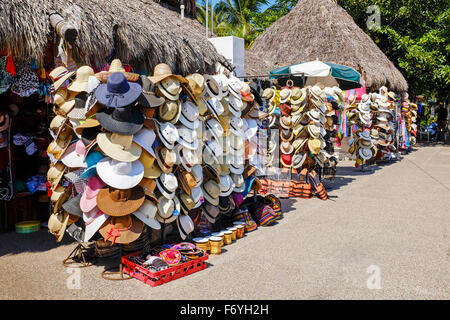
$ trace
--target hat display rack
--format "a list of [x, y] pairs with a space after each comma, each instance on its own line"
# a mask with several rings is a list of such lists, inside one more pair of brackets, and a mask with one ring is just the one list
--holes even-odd
[[152, 252], [168, 263], [170, 255], [165, 256], [162, 251], [175, 249], [169, 243], [207, 237], [239, 224], [248, 232], [259, 226], [271, 225], [281, 217], [281, 207], [271, 208], [266, 200], [266, 208], [255, 208], [256, 192], [263, 187], [256, 175], [261, 166], [258, 156], [263, 154], [258, 139], [258, 130], [262, 119], [268, 115], [262, 111], [262, 101], [257, 89], [222, 70], [213, 75], [190, 74], [184, 77], [173, 73], [168, 65], [163, 63], [156, 65], [151, 76], [147, 76], [125, 71], [120, 60], [114, 59], [107, 70], [96, 72], [89, 66], [83, 65], [72, 72], [60, 66], [53, 71], [53, 82], [55, 98], [54, 116], [50, 124], [52, 139], [47, 150], [51, 162], [47, 177], [51, 192], [52, 212], [48, 222], [49, 230], [59, 243], [66, 233], [77, 240], [78, 246], [65, 261], [71, 258], [84, 266], [88, 264], [84, 255], [88, 250], [84, 245], [89, 244], [92, 256], [98, 258], [139, 251]]
[[[268, 115], [265, 124], [268, 134], [266, 157], [266, 165], [273, 174], [267, 174], [263, 180], [264, 192], [274, 193], [282, 197], [291, 197], [296, 195], [296, 184], [302, 180], [299, 174], [304, 168], [311, 173], [317, 171], [319, 174], [319, 181], [324, 176], [330, 179], [334, 177], [338, 160], [338, 156], [334, 148], [334, 142], [336, 135], [336, 125], [338, 121], [338, 113], [344, 103], [343, 91], [337, 87], [325, 87], [319, 83], [315, 85], [302, 88], [294, 86], [293, 80], [288, 80], [285, 87], [278, 88], [274, 86], [264, 89], [262, 96], [264, 100], [265, 111]], [[278, 159], [273, 155], [279, 155]]]
[[400, 119], [399, 142], [398, 146], [400, 150], [405, 152], [408, 151], [411, 147], [417, 143], [417, 133], [418, 129], [417, 122], [417, 117], [418, 105], [412, 102], [411, 103], [407, 96], [402, 97], [400, 106], [401, 110], [400, 115]]

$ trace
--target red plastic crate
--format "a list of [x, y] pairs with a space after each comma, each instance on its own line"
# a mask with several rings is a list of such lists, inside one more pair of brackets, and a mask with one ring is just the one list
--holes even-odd
[[205, 262], [208, 258], [208, 254], [205, 253], [203, 257], [193, 260], [171, 267], [167, 269], [156, 272], [152, 272], [137, 264], [128, 260], [128, 257], [133, 256], [139, 255], [141, 253], [139, 252], [122, 257], [123, 271], [133, 277], [153, 287], [160, 285], [185, 276], [202, 270], [206, 268], [207, 266]]

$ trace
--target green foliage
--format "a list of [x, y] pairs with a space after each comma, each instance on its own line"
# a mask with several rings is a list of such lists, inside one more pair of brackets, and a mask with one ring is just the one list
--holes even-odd
[[[450, 0], [445, 0], [338, 0], [338, 4], [342, 6], [362, 29], [370, 35], [380, 48], [394, 63], [401, 70], [408, 82], [411, 95], [424, 94], [429, 97], [436, 97], [442, 100], [448, 99], [450, 84], [450, 67], [448, 63], [450, 48]], [[367, 13], [367, 8], [371, 5], [376, 5], [380, 7], [381, 25], [378, 29], [368, 29], [367, 20], [371, 13]]]

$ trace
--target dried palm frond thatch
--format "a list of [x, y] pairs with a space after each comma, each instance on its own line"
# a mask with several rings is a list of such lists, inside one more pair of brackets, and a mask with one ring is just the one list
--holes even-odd
[[333, 0], [300, 0], [296, 6], [286, 15], [275, 22], [261, 35], [255, 40], [250, 52], [259, 57], [264, 57], [265, 65], [258, 65], [258, 60], [246, 59], [245, 63], [249, 70], [258, 74], [267, 74], [270, 70], [287, 65], [315, 60], [340, 64], [351, 67], [360, 72], [368, 87], [378, 88], [384, 85], [393, 90], [400, 92], [408, 89], [408, 85], [402, 74], [384, 54], [367, 34], [361, 29], [357, 25], [349, 14]]
[[50, 24], [49, 13], [56, 12], [80, 28], [73, 50], [82, 62], [102, 67], [107, 57], [114, 51], [117, 57], [124, 62], [139, 65], [150, 72], [156, 64], [164, 62], [170, 66], [173, 72], [185, 75], [194, 72], [213, 72], [215, 64], [223, 59], [204, 35], [204, 28], [197, 20], [187, 17], [181, 20], [180, 13], [152, 0], [49, 0], [9, 0], [0, 2], [0, 49], [6, 49], [15, 57], [33, 57], [42, 59], [49, 38], [53, 37], [54, 31]]

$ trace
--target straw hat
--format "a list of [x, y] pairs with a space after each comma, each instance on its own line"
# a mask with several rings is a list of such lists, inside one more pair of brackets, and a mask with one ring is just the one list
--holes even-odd
[[173, 222], [176, 218], [181, 212], [181, 205], [179, 200], [177, 196], [172, 199], [168, 199], [163, 196], [162, 196], [158, 198], [159, 202], [158, 207], [157, 205], [158, 210], [156, 215], [156, 219], [161, 223], [166, 224]]
[[136, 143], [133, 142], [133, 135], [123, 135], [115, 133], [108, 132], [106, 133], [99, 133], [97, 137], [97, 142], [102, 152], [111, 158], [118, 161], [128, 162], [132, 162], [138, 160], [141, 155], [142, 151], [142, 147]]
[[141, 234], [143, 230], [144, 226], [143, 222], [133, 215], [129, 214], [128, 215], [119, 217], [109, 217], [101, 227], [100, 226], [99, 232], [103, 237], [106, 241], [110, 240], [113, 244], [118, 243], [123, 244], [127, 244], [132, 242], [138, 239]]
[[50, 79], [53, 81], [54, 90], [56, 91], [57, 90], [68, 80], [75, 74], [75, 71], [71, 71], [71, 72], [66, 68], [63, 66], [59, 66], [52, 70], [49, 74]]
[[198, 73], [194, 73], [186, 76], [186, 80], [187, 80], [192, 93], [197, 98], [204, 95], [205, 91], [205, 81], [204, 76]]
[[192, 220], [189, 216], [185, 215], [179, 215], [177, 220], [177, 224], [180, 235], [183, 240], [185, 240], [188, 235], [194, 231], [194, 224]]
[[168, 173], [172, 172], [173, 167], [176, 162], [176, 154], [174, 150], [171, 150], [163, 146], [158, 146], [155, 151], [156, 151], [156, 159], [159, 167], [164, 173]]
[[160, 120], [174, 124], [178, 121], [181, 115], [182, 108], [181, 107], [181, 101], [179, 100], [171, 101], [173, 100], [166, 100], [164, 104], [158, 108], [158, 113]]
[[197, 135], [197, 131], [188, 128], [183, 126], [179, 126], [181, 127], [178, 127], [178, 134], [179, 136], [178, 143], [182, 146], [186, 148], [191, 150], [195, 150], [198, 149], [199, 145], [199, 141]]
[[306, 153], [301, 152], [299, 153], [295, 153], [292, 158], [292, 167], [296, 169], [300, 168], [302, 166], [306, 159]]
[[275, 97], [275, 91], [274, 89], [269, 87], [269, 88], [264, 89], [262, 96], [265, 99], [269, 101]]
[[320, 134], [321, 130], [320, 129], [322, 128], [316, 125], [309, 124], [307, 127], [309, 133], [311, 137], [316, 138], [318, 138]]
[[140, 220], [152, 229], [159, 230], [161, 227], [160, 223], [155, 219], [156, 214], [157, 210], [157, 206], [151, 201], [149, 200], [145, 200], [143, 204], [141, 205], [137, 211], [133, 212], [133, 216], [134, 215]]
[[252, 103], [254, 101], [255, 97], [251, 92], [251, 89], [248, 83], [244, 82], [241, 90], [242, 100], [248, 102], [248, 103]]
[[207, 201], [213, 205], [217, 206], [219, 204], [220, 188], [218, 183], [212, 180], [208, 180], [202, 185], [202, 189], [204, 196]]
[[308, 141], [308, 145], [309, 151], [313, 154], [319, 154], [320, 152], [321, 147], [321, 143], [320, 139], [309, 139]]
[[175, 195], [175, 192], [178, 186], [178, 182], [176, 176], [172, 173], [167, 173], [163, 172], [160, 177], [159, 176], [156, 180], [157, 187], [161, 194], [168, 199], [173, 199]]
[[371, 159], [373, 155], [372, 150], [369, 148], [359, 148], [359, 152], [358, 150], [359, 155], [362, 159], [367, 160]]
[[364, 130], [361, 132], [357, 134], [361, 137], [359, 138], [361, 138], [365, 140], [370, 141], [371, 139], [370, 135], [370, 131], [368, 130]]
[[283, 128], [280, 133], [280, 138], [283, 142], [287, 142], [292, 141], [294, 137], [294, 133], [293, 129], [285, 129]]
[[70, 168], [87, 168], [87, 166], [85, 162], [84, 164], [85, 153], [86, 151], [85, 146], [82, 140], [78, 140], [75, 142], [70, 144], [69, 146], [62, 155], [61, 158], [62, 163], [66, 166]]
[[147, 198], [148, 199], [157, 204], [158, 204], [158, 199], [155, 194], [154, 192], [156, 188], [156, 183], [155, 179], [149, 178], [144, 177], [139, 184], [142, 187]]
[[359, 120], [364, 124], [369, 124], [371, 120], [370, 115], [369, 113], [365, 113], [359, 112], [358, 114], [359, 116]]
[[75, 92], [87, 92], [88, 90], [88, 80], [89, 76], [94, 76], [94, 70], [89, 66], [82, 66], [76, 70], [76, 77], [75, 79], [68, 87], [69, 90]]
[[146, 108], [152, 108], [157, 107], [163, 104], [165, 100], [163, 97], [160, 97], [156, 96], [155, 91], [155, 84], [147, 77], [143, 75], [141, 75], [137, 81], [137, 83], [141, 85], [142, 89], [142, 93], [141, 94], [138, 98], [137, 100], [138, 104]]
[[243, 87], [243, 82], [236, 77], [232, 76], [228, 79], [228, 89], [229, 93], [237, 99], [241, 100], [242, 98], [241, 91]]
[[169, 149], [173, 149], [175, 142], [177, 142], [179, 138], [179, 136], [177, 128], [172, 124], [168, 122], [163, 122], [165, 123], [157, 123], [157, 130], [156, 132], [161, 142]]
[[199, 112], [197, 106], [191, 102], [187, 101], [181, 105], [181, 113], [179, 117], [179, 120], [183, 125], [192, 130], [196, 130], [199, 125], [199, 121], [198, 119], [199, 115]]
[[107, 187], [100, 189], [97, 195], [97, 205], [100, 210], [105, 213], [111, 216], [124, 216], [130, 214], [138, 209], [143, 203], [145, 199], [145, 194], [143, 188], [138, 185], [131, 188], [123, 189], [119, 189], [112, 187]]
[[141, 162], [138, 160], [132, 162], [128, 162], [118, 161], [113, 159], [109, 157], [105, 157], [99, 161], [96, 166], [96, 169], [99, 176], [105, 183], [112, 187], [120, 189], [125, 189], [132, 188], [140, 183], [143, 177], [144, 173], [144, 168]]
[[290, 154], [294, 152], [294, 148], [292, 144], [287, 141], [283, 141], [280, 145], [280, 150], [282, 154]]
[[290, 89], [286, 88], [285, 88], [280, 91], [280, 103], [284, 104], [288, 102], [292, 94], [292, 91]]

